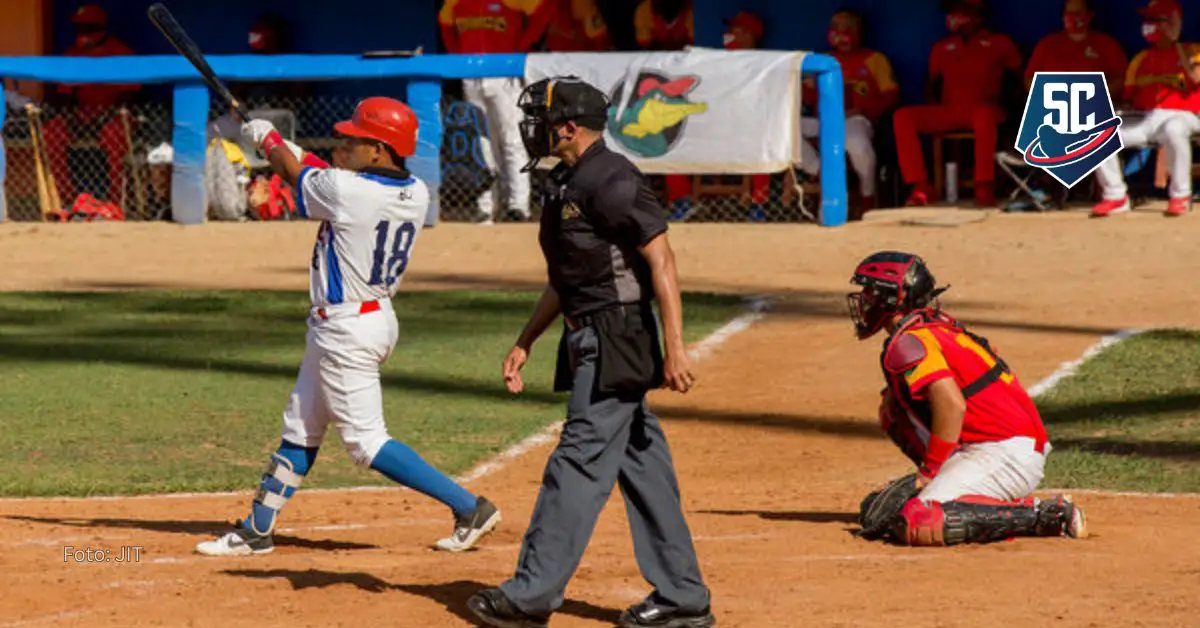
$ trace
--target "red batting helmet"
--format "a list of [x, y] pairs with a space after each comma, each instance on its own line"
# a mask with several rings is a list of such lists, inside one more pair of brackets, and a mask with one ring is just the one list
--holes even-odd
[[885, 251], [872, 254], [856, 267], [851, 283], [862, 287], [862, 292], [847, 294], [848, 307], [859, 339], [866, 339], [878, 332], [890, 316], [901, 314], [928, 307], [946, 288], [935, 288], [935, 278], [919, 256], [902, 252]]
[[371, 97], [362, 101], [357, 105], [351, 120], [337, 122], [334, 127], [336, 132], [344, 136], [363, 138], [380, 142], [388, 146], [400, 157], [406, 157], [414, 154], [417, 142], [418, 122], [416, 115], [408, 106], [397, 100], [384, 97]]

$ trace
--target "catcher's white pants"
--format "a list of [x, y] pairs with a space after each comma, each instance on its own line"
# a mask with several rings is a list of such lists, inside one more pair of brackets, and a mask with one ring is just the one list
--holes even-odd
[[[872, 123], [865, 116], [855, 115], [846, 119], [846, 135], [845, 150], [850, 162], [858, 177], [860, 188], [860, 193], [864, 196], [873, 196], [875, 192], [876, 166], [876, 157], [873, 144], [874, 131]], [[801, 158], [800, 169], [815, 177], [820, 171], [820, 158], [815, 143], [811, 141], [801, 141]], [[801, 135], [806, 140], [814, 140], [820, 136], [819, 118], [806, 116], [801, 118]]]
[[946, 461], [937, 475], [921, 492], [919, 496], [923, 501], [949, 502], [967, 495], [978, 495], [1006, 501], [1019, 500], [1032, 494], [1044, 477], [1045, 456], [1050, 452], [1050, 444], [1046, 444], [1043, 454], [1035, 449], [1036, 440], [1026, 437], [1016, 437], [1004, 441], [966, 444]]
[[496, 78], [467, 79], [463, 81], [465, 98], [484, 113], [487, 121], [489, 138], [495, 165], [499, 174], [499, 185], [493, 186], [491, 194], [483, 194], [479, 200], [480, 212], [489, 217], [493, 216], [498, 205], [525, 214], [529, 213], [530, 182], [529, 175], [520, 171], [529, 159], [519, 132], [521, 113], [517, 105], [523, 86], [522, 80], [516, 77]]
[[369, 466], [378, 452], [390, 438], [384, 420], [379, 366], [390, 356], [398, 337], [399, 325], [389, 300], [380, 300], [378, 311], [359, 315], [359, 303], [347, 303], [324, 308], [327, 318], [320, 318], [315, 308], [309, 318], [305, 355], [293, 390], [283, 416], [283, 440], [306, 447], [320, 447], [330, 422], [334, 425], [352, 458], [361, 465]]
[[[1170, 198], [1190, 198], [1192, 191], [1191, 173], [1192, 159], [1191, 135], [1200, 132], [1200, 117], [1191, 112], [1165, 109], [1156, 109], [1148, 112], [1142, 117], [1131, 116], [1125, 117], [1119, 131], [1124, 148], [1141, 148], [1153, 144], [1165, 147], [1170, 179], [1168, 190]], [[1127, 196], [1128, 191], [1118, 156], [1114, 155], [1099, 165], [1096, 172], [1105, 200], [1120, 200]]]

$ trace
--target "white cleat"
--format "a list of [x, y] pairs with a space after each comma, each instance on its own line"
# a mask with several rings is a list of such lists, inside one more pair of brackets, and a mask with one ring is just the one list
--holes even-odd
[[195, 551], [201, 555], [226, 557], [231, 556], [247, 556], [271, 553], [274, 548], [272, 537], [268, 535], [258, 535], [242, 527], [240, 521], [234, 530], [214, 540], [202, 542], [196, 545]]
[[463, 552], [473, 549], [482, 538], [493, 531], [501, 520], [501, 514], [497, 507], [484, 497], [478, 497], [475, 510], [469, 515], [457, 518], [453, 534], [436, 542], [435, 549], [443, 551], [456, 552]]
[[1087, 539], [1089, 534], [1087, 527], [1086, 518], [1083, 508], [1075, 503], [1070, 495], [1063, 496], [1063, 501], [1070, 505], [1070, 510], [1066, 527], [1064, 531], [1068, 537], [1076, 539]]

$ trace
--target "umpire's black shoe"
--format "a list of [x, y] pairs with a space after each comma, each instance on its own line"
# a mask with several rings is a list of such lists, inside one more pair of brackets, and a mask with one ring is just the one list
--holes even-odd
[[716, 625], [716, 619], [708, 607], [700, 611], [690, 611], [679, 609], [667, 609], [648, 601], [644, 601], [625, 610], [620, 617], [618, 624], [621, 628], [709, 628]]
[[666, 609], [648, 600], [644, 600], [623, 611], [617, 623], [620, 628], [708, 628], [716, 626], [716, 618], [711, 610], [707, 607], [700, 611], [677, 609]]
[[485, 625], [500, 628], [546, 628], [548, 624], [548, 617], [530, 615], [517, 608], [505, 595], [499, 588], [492, 588], [483, 590], [470, 597], [467, 602], [468, 609]]

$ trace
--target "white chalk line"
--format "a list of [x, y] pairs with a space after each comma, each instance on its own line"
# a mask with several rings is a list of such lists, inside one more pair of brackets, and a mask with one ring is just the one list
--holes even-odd
[[1052, 373], [1030, 387], [1027, 392], [1031, 397], [1036, 398], [1051, 390], [1068, 377], [1075, 375], [1084, 363], [1096, 357], [1106, 349], [1120, 342], [1146, 332], [1146, 329], [1128, 329], [1104, 336], [1099, 341], [1087, 348], [1079, 358], [1075, 360], [1064, 362]]
[[[1035, 399], [1049, 392], [1066, 379], [1075, 375], [1083, 364], [1095, 358], [1107, 349], [1119, 343], [1152, 330], [1141, 328], [1132, 328], [1103, 336], [1100, 340], [1087, 348], [1078, 359], [1064, 362], [1052, 373], [1028, 388], [1028, 394]], [[1163, 493], [1098, 489], [1076, 489], [1038, 489], [1037, 493], [1063, 493], [1105, 496], [1162, 499], [1200, 499], [1200, 493]]]
[[[746, 312], [737, 316], [689, 348], [689, 356], [696, 361], [706, 358], [719, 346], [733, 336], [746, 330], [755, 322], [763, 318], [770, 302], [766, 297], [758, 296], [746, 299]], [[462, 483], [469, 483], [496, 472], [530, 451], [555, 441], [561, 429], [561, 424], [557, 423], [524, 439], [454, 479]], [[237, 490], [208, 492], [199, 491], [133, 495], [108, 495], [77, 497], [16, 497], [0, 498], [0, 504], [35, 501], [39, 502], [112, 501], [247, 496], [253, 494], [254, 490]], [[409, 490], [402, 486], [369, 486], [305, 489], [304, 494], [395, 491]]]

